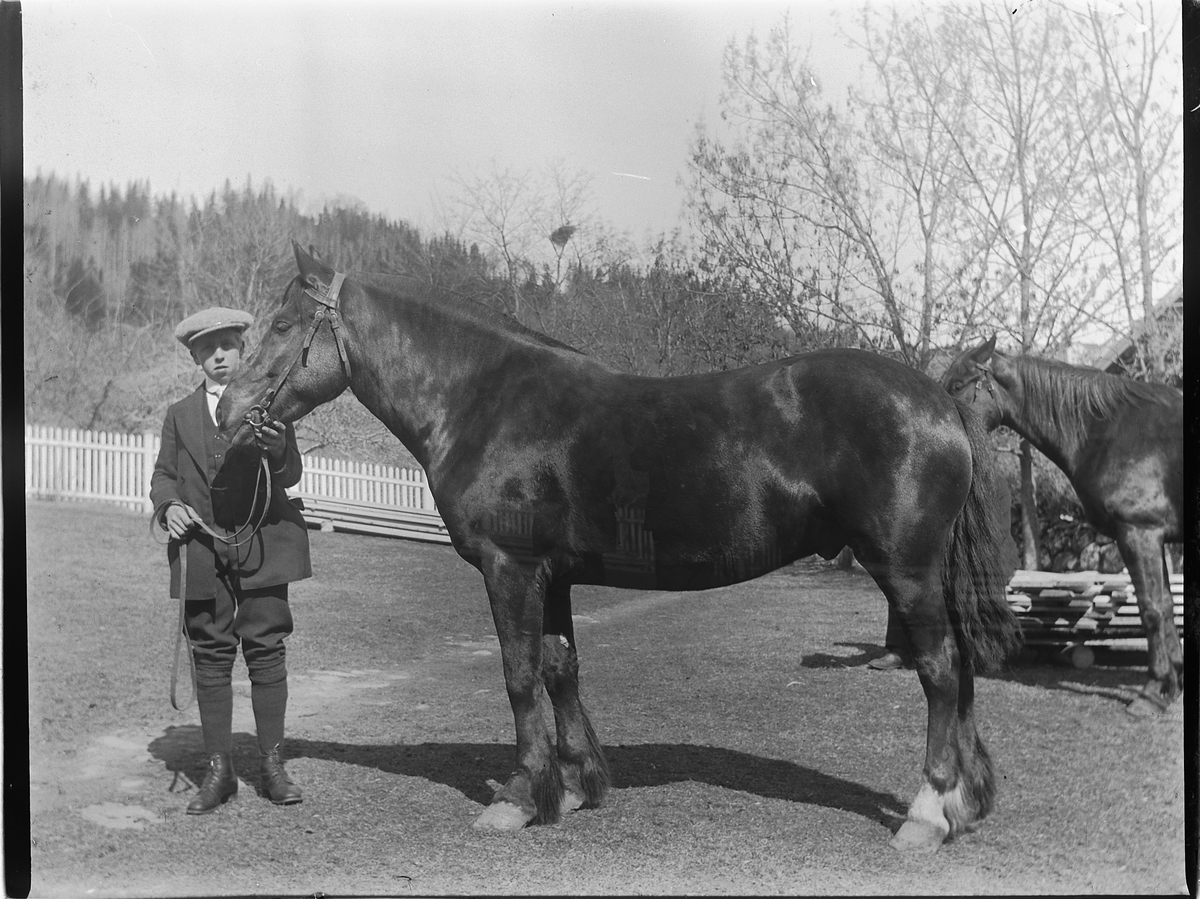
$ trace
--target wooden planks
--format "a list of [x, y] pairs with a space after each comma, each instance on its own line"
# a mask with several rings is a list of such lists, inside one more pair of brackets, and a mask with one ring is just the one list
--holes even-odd
[[[1015, 573], [1007, 588], [1007, 598], [1020, 623], [1027, 643], [1074, 643], [1089, 639], [1102, 640], [1145, 636], [1134, 590], [1128, 574], [1102, 574], [1096, 571], [1064, 573], [1019, 570]], [[1182, 634], [1184, 575], [1171, 575], [1170, 586], [1174, 602], [1174, 619], [1177, 630]]]
[[309, 526], [327, 528], [338, 531], [396, 537], [448, 544], [451, 542], [446, 526], [437, 512], [386, 506], [370, 503], [301, 494], [304, 502], [303, 514]]

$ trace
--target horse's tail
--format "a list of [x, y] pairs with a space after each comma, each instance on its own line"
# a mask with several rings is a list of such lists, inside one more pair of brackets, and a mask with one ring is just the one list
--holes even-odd
[[995, 669], [1021, 646], [1021, 635], [1017, 619], [1006, 599], [1005, 590], [1011, 574], [1006, 568], [1001, 520], [1007, 521], [1008, 509], [997, 510], [997, 477], [991, 449], [983, 423], [964, 405], [955, 401], [970, 444], [972, 467], [972, 476], [966, 503], [953, 523], [942, 564], [944, 599], [958, 639], [961, 663], [968, 674]]

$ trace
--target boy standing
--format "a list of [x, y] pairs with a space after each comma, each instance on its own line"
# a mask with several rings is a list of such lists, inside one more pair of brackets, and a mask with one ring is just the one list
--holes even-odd
[[[232, 671], [239, 645], [247, 665], [260, 754], [261, 792], [277, 805], [301, 802], [301, 790], [288, 779], [280, 755], [287, 698], [284, 639], [292, 632], [293, 622], [288, 601], [288, 583], [311, 576], [307, 529], [302, 515], [288, 500], [285, 489], [298, 483], [303, 468], [293, 427], [269, 420], [256, 435], [255, 446], [233, 454], [229, 441], [219, 435], [214, 414], [220, 395], [241, 363], [245, 331], [254, 318], [242, 310], [213, 307], [190, 316], [178, 325], [174, 335], [189, 351], [206, 378], [196, 391], [167, 410], [150, 493], [157, 521], [173, 538], [168, 546], [172, 598], [185, 591], [185, 624], [195, 663], [197, 702], [209, 768], [202, 785], [186, 809], [188, 814], [212, 813], [237, 793], [238, 781], [232, 762]], [[264, 456], [270, 469], [270, 497], [256, 480]], [[186, 552], [186, 584], [181, 585], [180, 551]], [[241, 526], [262, 516], [261, 526], [251, 534]]]

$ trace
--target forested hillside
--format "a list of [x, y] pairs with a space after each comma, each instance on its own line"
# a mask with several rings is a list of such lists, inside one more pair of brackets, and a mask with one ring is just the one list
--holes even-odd
[[[503, 259], [450, 235], [422, 235], [416, 228], [353, 208], [326, 208], [316, 215], [302, 213], [268, 183], [225, 188], [200, 202], [153, 195], [148, 185], [104, 186], [95, 192], [87, 182], [68, 183], [52, 175], [25, 180], [24, 306], [25, 417], [30, 423], [122, 432], [158, 431], [167, 406], [199, 384], [198, 369], [171, 333], [180, 319], [211, 304], [250, 310], [258, 321], [247, 333], [250, 347], [296, 269], [290, 243], [295, 239], [341, 269], [403, 273], [429, 283], [431, 290], [471, 297], [631, 373], [670, 375], [729, 368], [822, 346], [861, 346], [900, 357], [886, 329], [863, 327], [864, 320], [845, 327], [801, 315], [780, 316], [770, 299], [752, 293], [743, 278], [721, 273], [676, 241], [664, 239], [640, 255], [648, 264], [631, 264], [627, 253], [593, 253], [555, 270], [522, 257]], [[348, 392], [297, 423], [302, 451], [393, 464], [412, 464], [404, 448]], [[1054, 544], [1089, 541], [1074, 495], [1057, 469], [1039, 457], [1037, 489], [1048, 561]], [[573, 234], [559, 230], [544, 236], [557, 256]], [[1016, 495], [1018, 479], [1013, 455], [1000, 455]]]
[[[665, 243], [656, 248], [653, 263], [642, 269], [623, 262], [571, 266], [565, 276], [529, 265], [501, 265], [450, 235], [422, 235], [416, 228], [357, 209], [326, 208], [318, 215], [305, 215], [269, 184], [224, 187], [200, 203], [153, 195], [147, 184], [93, 188], [86, 182], [69, 183], [52, 175], [25, 180], [25, 411], [27, 422], [126, 432], [159, 428], [167, 405], [187, 393], [200, 380], [195, 365], [171, 335], [177, 321], [209, 304], [244, 308], [264, 322], [294, 272], [291, 240], [310, 246], [339, 269], [405, 273], [440, 289], [486, 303], [625, 370], [650, 374], [673, 374], [732, 367], [818, 344], [845, 342], [835, 330], [798, 335], [778, 326], [762, 307], [686, 267], [678, 251]], [[404, 460], [400, 445], [349, 396], [311, 414], [298, 428], [303, 450], [382, 461]], [[257, 325], [248, 332], [249, 345], [257, 343]]]

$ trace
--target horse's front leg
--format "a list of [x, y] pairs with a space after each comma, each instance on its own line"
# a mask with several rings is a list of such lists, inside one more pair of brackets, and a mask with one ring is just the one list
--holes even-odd
[[542, 691], [543, 613], [548, 577], [547, 565], [541, 560], [520, 560], [496, 549], [483, 559], [482, 569], [500, 645], [507, 690], [514, 716], [516, 735], [516, 768], [502, 788], [496, 792], [491, 804], [475, 822], [477, 828], [515, 830], [529, 823], [542, 824], [559, 820], [563, 794], [563, 782], [551, 736], [539, 704]]
[[573, 811], [579, 807], [597, 807], [610, 786], [610, 773], [602, 748], [580, 699], [578, 677], [578, 659], [571, 617], [570, 585], [561, 581], [551, 583], [545, 603], [542, 674], [546, 689], [553, 705], [557, 740], [557, 749], [565, 789], [563, 811]]
[[1141, 692], [1126, 709], [1130, 714], [1139, 717], [1162, 713], [1182, 692], [1182, 651], [1174, 621], [1174, 605], [1165, 568], [1163, 532], [1154, 529], [1126, 528], [1117, 533], [1118, 548], [1129, 571], [1138, 602], [1140, 616], [1147, 640], [1149, 671], [1149, 680]]

